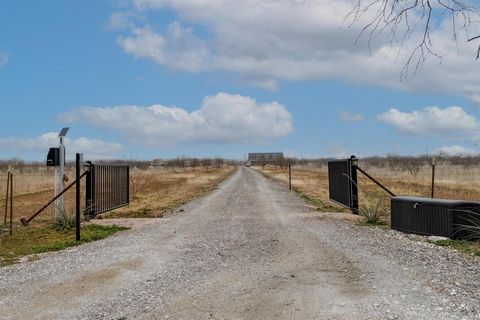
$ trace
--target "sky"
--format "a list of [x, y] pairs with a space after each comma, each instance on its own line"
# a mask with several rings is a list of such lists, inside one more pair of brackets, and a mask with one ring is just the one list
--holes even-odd
[[417, 71], [413, 66], [406, 76], [402, 72], [421, 35], [416, 31], [402, 43], [392, 43], [386, 32], [369, 42], [367, 37], [358, 37], [366, 21], [372, 18], [369, 13], [352, 25], [345, 19], [353, 7], [353, 0], [116, 0], [54, 1], [0, 0], [0, 157], [44, 161], [49, 147], [58, 145], [57, 135], [62, 127], [71, 127], [66, 140], [67, 158], [73, 159], [73, 152], [84, 153], [84, 159], [139, 159], [170, 158], [179, 156], [242, 159], [247, 152], [279, 151], [298, 157], [333, 157], [383, 155], [390, 153], [409, 155], [443, 153], [456, 154], [477, 154], [480, 150], [480, 61], [475, 60], [476, 44], [466, 42], [466, 35], [460, 32], [455, 42], [446, 16], [435, 14], [435, 24], [431, 32], [432, 48], [440, 58], [430, 55]]

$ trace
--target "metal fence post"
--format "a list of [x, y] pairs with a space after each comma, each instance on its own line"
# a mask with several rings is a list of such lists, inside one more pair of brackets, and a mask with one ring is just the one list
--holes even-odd
[[76, 172], [76, 241], [80, 241], [80, 184], [80, 154], [76, 152], [76, 164], [75, 168]]
[[431, 194], [431, 198], [434, 198], [435, 179], [435, 170], [436, 164], [435, 157], [433, 157], [432, 162], [432, 177]]
[[291, 168], [291, 164], [288, 165], [289, 173], [289, 190], [292, 190], [292, 183]]
[[9, 232], [10, 236], [12, 235], [13, 227], [13, 173], [10, 173], [10, 221]]
[[352, 213], [357, 214], [359, 213], [358, 189], [357, 174], [358, 160], [355, 156], [351, 156], [349, 160], [350, 175], [351, 207]]
[[86, 198], [84, 215], [89, 217], [93, 216], [93, 215], [95, 211], [94, 205], [95, 207], [95, 201], [94, 197], [95, 193], [94, 189], [95, 185], [94, 180], [95, 180], [94, 165], [89, 161], [88, 161], [85, 166], [86, 166], [86, 194], [85, 198]]
[[127, 183], [126, 181], [127, 192], [126, 199], [127, 203], [129, 203], [130, 197], [130, 169], [128, 165], [127, 167]]
[[10, 176], [11, 172], [9, 171], [8, 170], [7, 177], [6, 195], [5, 202], [5, 209], [4, 222], [5, 228], [7, 223], [8, 207], [9, 194], [10, 182]]

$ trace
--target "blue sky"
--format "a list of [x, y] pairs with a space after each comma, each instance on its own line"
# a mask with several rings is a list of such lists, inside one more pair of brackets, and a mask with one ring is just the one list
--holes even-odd
[[85, 153], [87, 158], [128, 158], [147, 159], [183, 156], [243, 158], [244, 153], [258, 151], [283, 151], [290, 155], [309, 157], [313, 156], [382, 155], [387, 153], [418, 154], [427, 152], [478, 153], [480, 88], [479, 62], [475, 61], [475, 46], [460, 43], [457, 48], [440, 20], [432, 36], [436, 50], [443, 56], [442, 64], [431, 56], [417, 73], [401, 80], [401, 71], [416, 39], [415, 33], [398, 55], [385, 38], [379, 37], [368, 52], [366, 43], [354, 44], [360, 25], [350, 28], [342, 27], [342, 20], [350, 2], [322, 0], [300, 4], [290, 1], [195, 1], [191, 0], [73, 1], [0, 1], [0, 107], [2, 118], [0, 129], [0, 158], [15, 157], [32, 160], [43, 160], [49, 147], [56, 143], [55, 133], [63, 126], [71, 126], [66, 150]]

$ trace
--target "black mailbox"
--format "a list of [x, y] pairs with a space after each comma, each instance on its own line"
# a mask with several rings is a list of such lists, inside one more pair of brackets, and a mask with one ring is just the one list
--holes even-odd
[[50, 148], [47, 156], [47, 160], [46, 165], [49, 166], [58, 166], [60, 165], [59, 154], [59, 148]]

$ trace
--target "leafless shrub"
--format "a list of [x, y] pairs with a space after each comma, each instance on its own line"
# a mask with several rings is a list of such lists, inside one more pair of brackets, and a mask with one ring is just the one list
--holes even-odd
[[223, 166], [224, 164], [224, 159], [220, 158], [215, 158], [213, 161], [213, 163], [214, 167], [219, 168]]
[[149, 182], [150, 177], [148, 173], [144, 171], [140, 170], [133, 170], [130, 174], [130, 194], [132, 198], [132, 199], [137, 197], [140, 193], [144, 192]]
[[213, 161], [212, 160], [212, 159], [205, 158], [200, 161], [202, 166], [206, 169], [208, 170], [210, 166], [212, 166]]
[[200, 160], [196, 158], [192, 158], [194, 159], [191, 159], [191, 165], [194, 172], [196, 170], [194, 169], [200, 165]]

